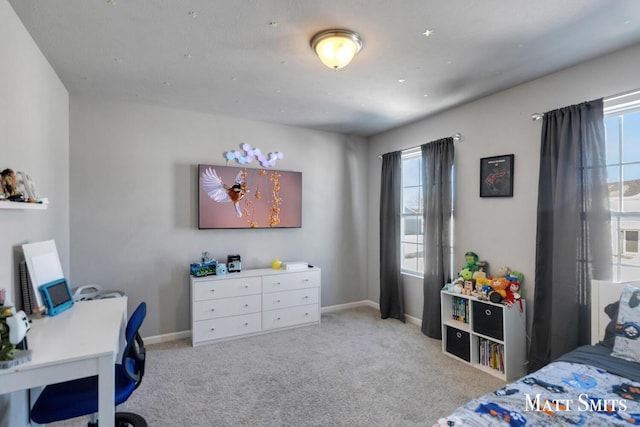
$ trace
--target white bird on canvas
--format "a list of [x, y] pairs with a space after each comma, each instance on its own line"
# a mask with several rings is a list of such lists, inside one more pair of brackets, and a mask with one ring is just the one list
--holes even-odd
[[202, 187], [207, 194], [215, 201], [221, 203], [232, 202], [235, 208], [236, 214], [239, 218], [243, 216], [239, 206], [239, 201], [246, 195], [248, 191], [245, 184], [244, 178], [245, 174], [242, 170], [237, 174], [234, 185], [230, 186], [225, 185], [222, 180], [217, 174], [215, 169], [207, 168], [202, 174], [201, 178], [202, 182]]

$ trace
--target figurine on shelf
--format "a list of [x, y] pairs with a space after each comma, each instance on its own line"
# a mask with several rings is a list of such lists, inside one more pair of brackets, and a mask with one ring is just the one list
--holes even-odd
[[0, 182], [2, 193], [6, 199], [13, 201], [25, 201], [24, 195], [18, 191], [18, 183], [16, 175], [12, 169], [7, 168], [0, 173]]

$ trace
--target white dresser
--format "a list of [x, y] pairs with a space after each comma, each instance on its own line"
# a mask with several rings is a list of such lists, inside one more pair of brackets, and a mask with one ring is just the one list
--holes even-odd
[[320, 300], [321, 270], [317, 268], [309, 268], [304, 270], [292, 271], [265, 269], [257, 269], [217, 276], [191, 277], [191, 302], [192, 346], [200, 344], [252, 334], [264, 333], [286, 328], [320, 323]]

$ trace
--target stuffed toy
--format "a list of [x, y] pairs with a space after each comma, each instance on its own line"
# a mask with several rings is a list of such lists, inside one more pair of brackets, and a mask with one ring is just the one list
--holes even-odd
[[510, 273], [510, 268], [505, 266], [500, 268], [496, 271], [495, 277], [504, 277], [509, 275]]
[[12, 344], [9, 339], [10, 334], [9, 327], [6, 322], [6, 318], [12, 316], [12, 313], [10, 307], [4, 307], [0, 306], [0, 361], [8, 361], [13, 360], [17, 351], [16, 346]]
[[18, 194], [17, 183], [17, 178], [13, 170], [7, 168], [0, 173], [0, 181], [3, 195], [7, 197], [13, 196]]
[[489, 300], [497, 303], [506, 298], [507, 296], [507, 289], [510, 283], [506, 278], [502, 277], [498, 277], [491, 280], [490, 285], [493, 291], [489, 293]]
[[473, 272], [477, 270], [478, 256], [477, 254], [471, 251], [467, 252], [464, 256], [465, 258], [465, 269], [469, 269]]
[[510, 307], [512, 305], [517, 301], [521, 299], [520, 293], [519, 295], [518, 291], [520, 290], [520, 284], [516, 281], [510, 281], [507, 289], [506, 290], [507, 293], [506, 298], [507, 303]]
[[478, 270], [473, 273], [472, 278], [477, 280], [478, 279], [486, 279], [487, 277], [487, 276], [486, 272]]
[[477, 268], [476, 272], [484, 272], [487, 276], [489, 273], [489, 265], [487, 261], [477, 261], [476, 264], [476, 268]]
[[462, 279], [467, 280], [471, 280], [473, 277], [473, 273], [470, 269], [466, 268], [465, 268], [460, 271], [459, 275]]

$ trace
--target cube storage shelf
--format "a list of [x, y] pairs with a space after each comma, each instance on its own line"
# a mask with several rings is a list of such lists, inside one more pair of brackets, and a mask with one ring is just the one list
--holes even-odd
[[283, 329], [320, 323], [320, 303], [321, 271], [318, 267], [304, 270], [290, 271], [266, 269], [245, 270], [241, 272], [201, 277], [191, 277], [191, 310], [192, 346], [206, 343], [265, 333]]
[[526, 307], [524, 299], [511, 306], [494, 303], [474, 297], [441, 290], [442, 336], [442, 349], [443, 353], [499, 378], [507, 382], [522, 376], [526, 373]]

